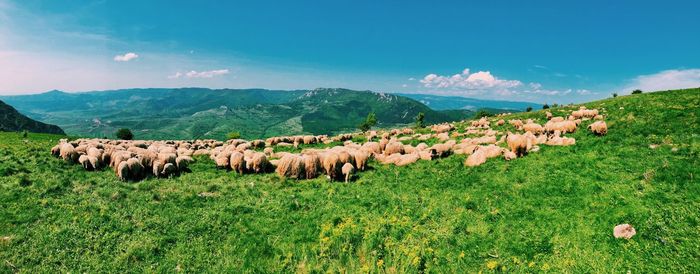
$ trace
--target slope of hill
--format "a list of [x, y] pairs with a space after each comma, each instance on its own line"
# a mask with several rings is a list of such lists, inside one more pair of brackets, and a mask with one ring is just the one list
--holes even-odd
[[416, 100], [435, 110], [450, 110], [461, 109], [476, 110], [485, 108], [518, 111], [524, 111], [527, 107], [531, 107], [534, 109], [541, 109], [542, 104], [528, 102], [508, 101], [485, 100], [455, 96], [442, 96], [423, 94], [415, 94], [407, 93], [405, 94], [397, 94], [399, 95]]
[[[111, 170], [91, 172], [51, 157], [48, 151], [61, 136], [36, 134], [26, 142], [13, 133], [0, 133], [0, 198], [3, 208], [0, 214], [0, 272], [206, 272], [270, 272], [475, 273], [480, 272], [627, 273], [700, 273], [700, 210], [700, 89], [623, 96], [589, 103], [585, 106], [605, 110], [609, 134], [599, 138], [582, 129], [572, 134], [577, 145], [566, 147], [543, 146], [540, 151], [512, 161], [493, 159], [476, 168], [463, 167], [464, 156], [457, 155], [434, 161], [423, 161], [404, 167], [369, 162], [371, 168], [351, 183], [328, 183], [325, 178], [299, 181], [279, 179], [275, 174], [241, 175], [216, 169], [209, 157], [201, 157], [191, 166], [192, 172], [173, 178], [149, 179], [135, 184], [118, 181]], [[613, 239], [612, 228], [621, 223], [633, 224], [638, 234], [629, 240]], [[503, 117], [544, 121], [543, 110]], [[567, 114], [578, 106], [550, 110]], [[507, 124], [502, 130], [513, 130]]]
[[31, 119], [19, 113], [16, 109], [0, 100], [0, 131], [21, 131], [26, 130], [30, 132], [41, 133], [65, 134], [61, 128], [57, 126], [43, 123]]
[[411, 123], [418, 112], [426, 113], [426, 122], [437, 122], [459, 120], [470, 116], [471, 112], [443, 112], [435, 111], [414, 100], [394, 95], [343, 89], [318, 89], [310, 91], [277, 91], [256, 89], [242, 90], [217, 90], [193, 88], [177, 89], [140, 89], [79, 93], [67, 93], [56, 91], [35, 95], [2, 97], [32, 118], [59, 125], [72, 135], [99, 137], [112, 136], [116, 129], [123, 127], [132, 129], [137, 139], [160, 139], [223, 138], [228, 132], [237, 131], [247, 138], [257, 138], [285, 134], [330, 134], [354, 129], [370, 112], [376, 112], [380, 128]]

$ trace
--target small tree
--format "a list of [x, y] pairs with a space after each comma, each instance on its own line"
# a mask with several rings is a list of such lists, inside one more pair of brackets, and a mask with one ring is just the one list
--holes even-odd
[[125, 140], [132, 140], [133, 138], [134, 137], [132, 132], [127, 128], [119, 128], [115, 134], [115, 135], [118, 139]]
[[227, 140], [238, 139], [242, 138], [241, 137], [241, 136], [240, 132], [228, 132], [226, 136]]
[[375, 113], [372, 112], [368, 114], [368, 115], [364, 121], [358, 125], [358, 127], [361, 131], [365, 132], [371, 129], [371, 127], [375, 126], [377, 123], [377, 121]]
[[615, 98], [619, 95], [616, 93], [614, 93], [612, 94], [613, 98]]
[[643, 93], [643, 91], [639, 89], [636, 89], [632, 91], [632, 94], [639, 94]]
[[545, 103], [542, 108], [543, 109], [548, 109], [551, 107], [546, 103]]
[[481, 109], [477, 111], [474, 117], [474, 119], [479, 119], [483, 117], [487, 117], [491, 115], [491, 113], [483, 109]]
[[28, 136], [28, 132], [26, 129], [22, 131], [22, 136], [23, 138], [27, 138]]
[[532, 111], [533, 108], [529, 106], [526, 108], [526, 112], [528, 112]]
[[424, 122], [425, 115], [423, 112], [419, 112], [415, 119], [415, 127], [418, 128], [423, 128], [425, 127]]

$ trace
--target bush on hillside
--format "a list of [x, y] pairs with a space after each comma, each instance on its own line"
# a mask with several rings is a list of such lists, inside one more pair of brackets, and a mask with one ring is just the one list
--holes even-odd
[[528, 112], [532, 111], [533, 108], [529, 106], [526, 108], [526, 112]]
[[639, 89], [636, 89], [632, 91], [632, 94], [639, 94], [643, 93], [643, 91]]
[[415, 127], [418, 128], [423, 128], [425, 127], [424, 122], [425, 115], [423, 112], [419, 112], [415, 119]]
[[125, 140], [132, 140], [133, 138], [134, 137], [132, 132], [127, 128], [122, 128], [116, 131], [115, 135], [118, 139]]
[[543, 109], [548, 109], [551, 107], [549, 105], [545, 103], [542, 108]]
[[491, 113], [483, 109], [481, 109], [477, 111], [474, 117], [475, 119], [479, 119], [483, 117], [487, 117], [491, 116]]
[[377, 121], [375, 113], [372, 112], [368, 114], [368, 115], [364, 121], [358, 125], [358, 127], [361, 131], [365, 132], [369, 130], [378, 123], [377, 122]]
[[613, 98], [615, 98], [619, 95], [616, 93], [614, 93], [612, 94]]
[[240, 132], [228, 132], [226, 136], [227, 140], [238, 139], [242, 138], [241, 137], [241, 136]]

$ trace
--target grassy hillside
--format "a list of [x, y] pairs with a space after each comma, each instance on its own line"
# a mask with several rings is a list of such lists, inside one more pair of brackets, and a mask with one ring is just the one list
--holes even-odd
[[394, 95], [343, 89], [318, 89], [310, 91], [279, 91], [255, 89], [239, 90], [216, 90], [197, 88], [177, 89], [134, 89], [111, 91], [79, 93], [67, 93], [56, 91], [34, 95], [0, 97], [35, 119], [61, 125], [69, 134], [94, 137], [111, 137], [116, 130], [123, 127], [132, 129], [137, 139], [163, 139], [172, 138], [181, 139], [204, 138], [224, 139], [227, 132], [237, 131], [247, 138], [259, 138], [271, 136], [308, 133], [313, 134], [329, 134], [353, 130], [371, 112], [376, 112], [380, 127], [411, 123], [418, 112], [426, 113], [426, 122], [438, 122], [459, 120], [473, 115], [470, 111], [454, 112], [437, 112], [414, 100]]
[[27, 117], [19, 112], [11, 106], [0, 100], [0, 131], [24, 131], [41, 133], [64, 134], [63, 130], [57, 126], [43, 123]]
[[[48, 151], [60, 136], [33, 134], [25, 141], [16, 133], [0, 133], [0, 154], [0, 272], [205, 272], [312, 272], [465, 273], [486, 272], [655, 273], [700, 273], [700, 160], [700, 89], [623, 96], [584, 104], [591, 108], [606, 109], [609, 135], [596, 138], [583, 129], [572, 135], [577, 141], [575, 147], [544, 147], [538, 152], [510, 162], [495, 158], [476, 168], [463, 168], [464, 155], [433, 161], [422, 161], [406, 167], [383, 166], [371, 161], [371, 170], [361, 173], [355, 183], [330, 183], [322, 179], [300, 181], [282, 180], [271, 174], [242, 176], [215, 169], [209, 158], [200, 158], [192, 167], [193, 172], [171, 179], [150, 179], [137, 183], [120, 183], [111, 171], [89, 172], [51, 157]], [[620, 223], [631, 223], [638, 233], [632, 240], [613, 239], [612, 228]], [[542, 111], [509, 116], [542, 120], [544, 115]]]

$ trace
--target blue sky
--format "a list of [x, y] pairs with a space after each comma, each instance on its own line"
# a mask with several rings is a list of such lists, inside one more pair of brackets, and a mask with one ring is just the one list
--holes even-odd
[[649, 90], [700, 86], [700, 2], [693, 1], [486, 1], [262, 1], [73, 1], [0, 0], [0, 94], [36, 93], [54, 89], [82, 91], [137, 87], [181, 87], [306, 89], [320, 87], [339, 87], [387, 92], [413, 92], [495, 99], [524, 100], [540, 102], [579, 102], [608, 96], [613, 92], [623, 93], [635, 88]]

